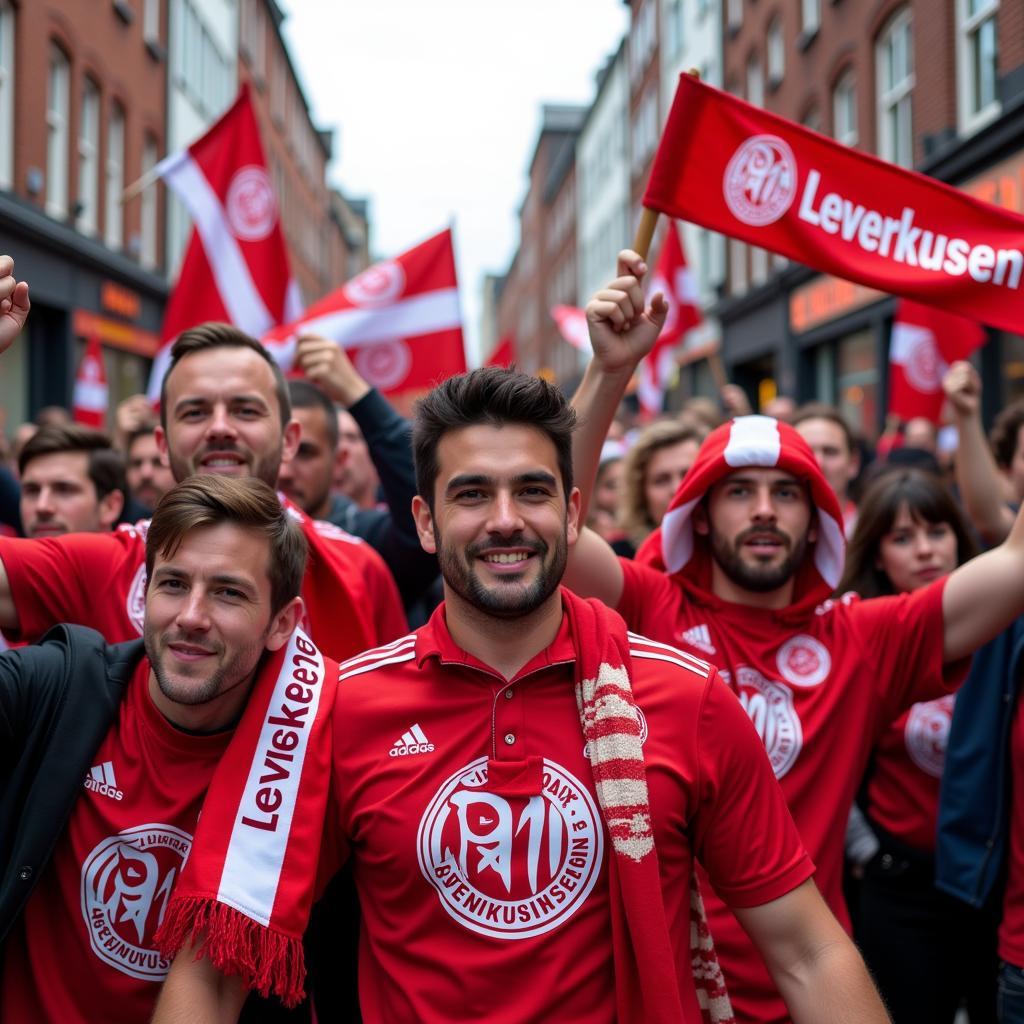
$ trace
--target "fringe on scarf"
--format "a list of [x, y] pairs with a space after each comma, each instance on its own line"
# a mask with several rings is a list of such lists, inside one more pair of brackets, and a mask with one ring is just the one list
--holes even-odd
[[186, 897], [172, 900], [156, 936], [157, 945], [163, 956], [171, 960], [185, 944], [198, 945], [195, 951], [196, 960], [206, 955], [216, 968], [226, 974], [238, 974], [248, 987], [267, 997], [273, 992], [287, 1008], [295, 1007], [305, 996], [305, 965], [302, 941], [261, 925], [237, 910], [210, 897]]
[[707, 919], [696, 871], [691, 874], [690, 895], [691, 917], [691, 969], [703, 1018], [706, 1024], [736, 1024], [722, 971], [720, 967]]

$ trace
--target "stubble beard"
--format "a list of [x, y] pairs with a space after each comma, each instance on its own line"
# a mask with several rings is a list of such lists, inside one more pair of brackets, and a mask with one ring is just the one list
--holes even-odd
[[[248, 476], [259, 479], [276, 490], [283, 448], [283, 438], [274, 451], [264, 456], [251, 455], [246, 459], [249, 470]], [[195, 453], [190, 459], [179, 457], [168, 444], [168, 459], [175, 482], [179, 483], [191, 476], [211, 472], [201, 468], [199, 464], [207, 450]], [[237, 445], [217, 446], [216, 451], [239, 453], [245, 456], [245, 451]]]
[[[250, 678], [256, 669], [262, 656], [268, 632], [264, 632], [255, 642], [240, 649], [226, 661], [221, 661], [213, 673], [203, 680], [189, 679], [184, 682], [173, 677], [165, 668], [162, 653], [167, 647], [166, 635], [159, 635], [155, 629], [145, 628], [144, 633], [144, 647], [159, 688], [164, 697], [175, 704], [193, 707], [206, 704], [222, 696]], [[190, 642], [186, 636], [175, 636], [174, 641]]]
[[[711, 528], [709, 538], [712, 555], [716, 563], [729, 580], [738, 586], [756, 593], [767, 593], [778, 589], [790, 581], [802, 564], [807, 550], [807, 538], [806, 533], [795, 540], [780, 530], [769, 530], [759, 527], [743, 531], [731, 543]], [[771, 533], [785, 544], [788, 549], [788, 555], [780, 563], [763, 565], [752, 564], [744, 560], [741, 554], [742, 546], [749, 535]]]
[[448, 587], [464, 601], [479, 611], [496, 618], [516, 619], [529, 615], [543, 605], [559, 586], [566, 567], [568, 549], [567, 536], [564, 532], [557, 539], [553, 549], [542, 541], [526, 542], [520, 537], [501, 540], [502, 546], [530, 549], [540, 559], [536, 577], [532, 583], [526, 584], [511, 581], [488, 588], [482, 583], [474, 567], [474, 562], [480, 552], [494, 546], [493, 542], [471, 545], [463, 551], [445, 545], [435, 527], [435, 542], [437, 547], [441, 574]]

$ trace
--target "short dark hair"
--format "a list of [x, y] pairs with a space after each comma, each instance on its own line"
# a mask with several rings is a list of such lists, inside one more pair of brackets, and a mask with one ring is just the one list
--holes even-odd
[[228, 523], [266, 537], [270, 543], [267, 571], [271, 589], [271, 610], [273, 615], [300, 593], [307, 559], [307, 541], [301, 529], [288, 514], [273, 489], [257, 478], [232, 479], [210, 474], [189, 477], [169, 490], [160, 501], [153, 515], [146, 537], [146, 575], [151, 578], [157, 554], [171, 558], [191, 530]]
[[990, 442], [997, 464], [1004, 469], [1009, 469], [1017, 448], [1020, 429], [1024, 424], [1024, 399], [1013, 403], [1000, 412], [996, 418], [990, 433]]
[[882, 538], [891, 530], [901, 506], [905, 502], [911, 515], [933, 524], [948, 523], [956, 536], [958, 565], [977, 554], [977, 547], [962, 513], [945, 485], [937, 475], [919, 468], [885, 468], [871, 483], [859, 504], [855, 529], [847, 547], [843, 576], [837, 589], [837, 594], [852, 590], [866, 599], [895, 593], [892, 584], [885, 572], [876, 564]]
[[291, 418], [291, 405], [287, 386], [282, 371], [265, 347], [258, 341], [232, 325], [211, 321], [186, 330], [178, 336], [171, 348], [171, 360], [161, 382], [160, 407], [160, 422], [165, 431], [167, 424], [167, 384], [170, 374], [183, 358], [197, 352], [218, 348], [248, 348], [261, 357], [271, 369], [275, 383], [275, 391], [279, 406], [282, 432]]
[[812, 419], [823, 419], [833, 423], [840, 428], [845, 437], [848, 451], [852, 453], [857, 453], [858, 449], [855, 437], [849, 424], [838, 408], [824, 403], [810, 402], [799, 407], [791, 421], [791, 425], [795, 427], [804, 421]]
[[148, 422], [140, 425], [130, 432], [125, 439], [125, 454], [127, 457], [136, 441], [143, 437], [155, 435], [156, 423]]
[[74, 423], [61, 425], [49, 425], [40, 427], [21, 449], [18, 458], [19, 475], [23, 476], [27, 467], [33, 460], [43, 456], [68, 452], [81, 452], [87, 455], [88, 475], [95, 488], [97, 499], [101, 500], [115, 490], [127, 494], [124, 456], [112, 446], [110, 439], [103, 433]]
[[476, 425], [502, 426], [509, 423], [533, 427], [544, 433], [554, 445], [566, 499], [573, 488], [572, 449], [572, 433], [576, 424], [576, 415], [557, 386], [540, 378], [502, 367], [484, 367], [446, 379], [416, 403], [413, 427], [413, 447], [418, 492], [432, 510], [434, 505], [434, 487], [439, 471], [438, 446], [445, 433]]
[[309, 381], [300, 379], [291, 379], [287, 383], [292, 408], [320, 408], [324, 411], [328, 441], [331, 452], [336, 452], [339, 442], [339, 431], [337, 411], [335, 405], [325, 393]]

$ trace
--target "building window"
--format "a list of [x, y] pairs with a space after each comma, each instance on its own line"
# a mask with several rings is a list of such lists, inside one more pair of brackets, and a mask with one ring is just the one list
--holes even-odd
[[975, 130], [998, 114], [1000, 107], [997, 91], [997, 19], [999, 0], [957, 0], [958, 30], [958, 96], [960, 129], [965, 132]]
[[913, 140], [911, 106], [911, 96], [915, 80], [913, 64], [912, 25], [910, 9], [903, 9], [890, 20], [876, 43], [878, 151], [882, 158], [904, 167], [911, 167], [913, 163]]
[[747, 60], [746, 73], [746, 99], [752, 104], [759, 107], [764, 105], [764, 79], [761, 61], [757, 53], [751, 53]]
[[106, 161], [105, 218], [105, 241], [110, 248], [120, 249], [123, 245], [123, 205], [121, 201], [124, 184], [125, 125], [123, 108], [116, 102], [112, 104], [107, 130]]
[[748, 282], [746, 256], [746, 244], [737, 239], [729, 238], [729, 291], [731, 296], [738, 296], [744, 294], [747, 290]]
[[14, 13], [8, 0], [0, 0], [0, 188], [10, 188], [14, 178], [13, 161], [14, 146], [13, 131], [14, 57], [13, 37], [14, 33]]
[[837, 82], [833, 92], [833, 136], [839, 142], [848, 146], [856, 146], [858, 139], [855, 75], [852, 70], [845, 73]]
[[[158, 185], [154, 182], [141, 192], [140, 241], [140, 263], [148, 269], [155, 269], [157, 265], [158, 201]], [[156, 142], [151, 136], [147, 136], [144, 141], [142, 157], [142, 176], [150, 174], [158, 161], [158, 147]]]
[[809, 36], [816, 32], [820, 25], [820, 0], [801, 0], [801, 31], [805, 36]]
[[727, 27], [731, 30], [736, 31], [741, 27], [743, 19], [743, 0], [727, 0]]
[[88, 234], [96, 234], [98, 226], [99, 182], [99, 137], [100, 99], [98, 87], [88, 76], [84, 81], [82, 97], [78, 144], [78, 181], [76, 226], [79, 231]]
[[785, 50], [781, 17], [775, 16], [769, 26], [767, 36], [767, 66], [768, 80], [771, 86], [776, 86], [783, 81], [785, 66]]
[[750, 278], [751, 284], [756, 286], [765, 282], [768, 277], [768, 253], [765, 249], [751, 245], [750, 250]]
[[47, 127], [48, 133], [47, 156], [46, 209], [51, 216], [60, 218], [67, 217], [68, 203], [69, 129], [68, 124], [69, 98], [69, 70], [67, 58], [56, 45], [52, 45], [50, 51], [47, 109]]
[[821, 133], [822, 129], [821, 117], [819, 109], [816, 104], [812, 104], [805, 112], [801, 119], [801, 124], [810, 130]]
[[666, 41], [666, 58], [671, 62], [677, 58], [683, 49], [684, 39], [684, 5], [683, 0], [668, 0], [665, 15], [664, 37]]
[[161, 0], [144, 0], [143, 15], [143, 36], [146, 41], [156, 44], [160, 43]]

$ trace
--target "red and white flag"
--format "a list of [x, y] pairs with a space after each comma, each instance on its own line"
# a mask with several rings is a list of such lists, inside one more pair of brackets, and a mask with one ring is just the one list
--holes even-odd
[[169, 299], [161, 334], [163, 345], [155, 358], [149, 386], [150, 399], [157, 400], [172, 341], [183, 331], [207, 320], [226, 321], [257, 338], [271, 328], [301, 315], [302, 305], [298, 288], [291, 276], [278, 204], [267, 166], [248, 87], [243, 86], [235, 102], [198, 142], [162, 160], [156, 170], [189, 211], [194, 226], [177, 281]]
[[550, 312], [563, 339], [579, 350], [590, 353], [590, 340], [585, 311], [579, 308], [561, 305], [552, 308]]
[[642, 205], [771, 250], [817, 269], [880, 290], [929, 304], [1017, 333], [1024, 319], [1024, 216], [987, 204], [935, 179], [890, 164], [768, 112], [682, 74]]
[[485, 362], [485, 366], [508, 367], [515, 363], [517, 357], [514, 337], [510, 334], [506, 334], [497, 344]]
[[292, 369], [297, 338], [306, 332], [331, 338], [344, 347], [361, 375], [385, 395], [427, 390], [439, 381], [466, 370], [461, 314], [451, 230], [447, 229], [411, 250], [369, 268], [310, 307], [301, 318], [265, 333], [261, 340], [285, 371]]
[[86, 348], [78, 368], [73, 388], [72, 411], [73, 421], [100, 430], [104, 430], [109, 398], [108, 386], [99, 338], [94, 334], [87, 339]]
[[889, 397], [889, 413], [905, 421], [917, 417], [926, 417], [938, 425], [944, 400], [942, 380], [951, 362], [969, 357], [985, 340], [984, 330], [975, 321], [903, 299], [898, 306], [890, 340]]
[[675, 369], [675, 350], [687, 332], [702, 322], [696, 281], [688, 267], [675, 221], [669, 220], [665, 237], [658, 259], [647, 288], [648, 296], [661, 291], [669, 304], [666, 322], [652, 350], [642, 363], [637, 391], [641, 409], [645, 416], [652, 417], [662, 412], [665, 391]]

